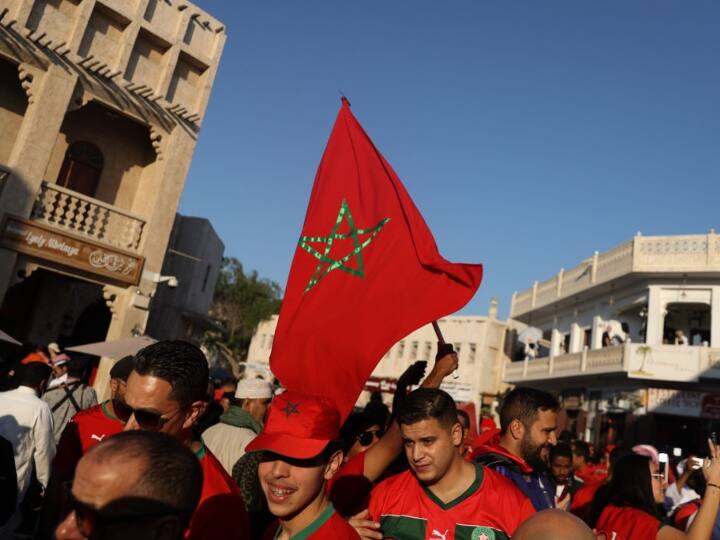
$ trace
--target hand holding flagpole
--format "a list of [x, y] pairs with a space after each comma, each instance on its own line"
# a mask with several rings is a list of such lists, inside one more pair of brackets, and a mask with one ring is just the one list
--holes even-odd
[[[437, 321], [432, 321], [432, 325], [437, 337], [438, 341], [438, 352], [447, 345], [445, 341]], [[442, 355], [438, 354], [438, 359], [443, 357], [447, 354], [451, 354], [455, 355], [456, 362], [458, 361], [457, 354], [450, 345], [450, 351]], [[459, 365], [459, 361], [457, 366], [453, 372], [452, 377], [456, 381], [459, 377], [458, 369]]]

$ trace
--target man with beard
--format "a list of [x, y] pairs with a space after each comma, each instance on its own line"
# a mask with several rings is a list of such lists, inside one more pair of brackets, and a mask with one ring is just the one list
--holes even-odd
[[560, 405], [552, 395], [536, 389], [517, 387], [506, 396], [499, 411], [501, 427], [500, 432], [487, 444], [479, 448], [475, 456], [475, 460], [494, 470], [508, 478], [530, 498], [537, 511], [554, 507], [554, 494], [551, 487], [540, 473], [545, 467], [542, 457], [543, 451], [548, 447], [556, 444], [557, 414]]
[[534, 514], [532, 502], [506, 478], [483, 466], [464, 459], [459, 450], [463, 442], [463, 430], [458, 418], [456, 406], [450, 395], [439, 389], [421, 388], [411, 393], [400, 404], [396, 417], [399, 425], [410, 470], [387, 479], [374, 489], [370, 499], [369, 511], [372, 521], [380, 524], [380, 534], [367, 526], [359, 531], [367, 538], [387, 538], [411, 540], [453, 540], [468, 539], [507, 540], [524, 520]]

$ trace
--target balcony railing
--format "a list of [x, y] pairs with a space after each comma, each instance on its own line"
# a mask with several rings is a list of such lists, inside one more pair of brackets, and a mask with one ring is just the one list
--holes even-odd
[[503, 381], [513, 384], [534, 381], [545, 381], [584, 377], [589, 381], [597, 375], [617, 374], [630, 378], [660, 380], [678, 382], [695, 382], [701, 379], [720, 379], [720, 349], [699, 346], [652, 345], [628, 343], [624, 345], [593, 350], [586, 349], [581, 352], [520, 362], [512, 362], [505, 364]]
[[33, 207], [31, 218], [82, 236], [126, 250], [138, 252], [146, 222], [142, 219], [116, 207], [77, 192], [43, 181]]
[[543, 282], [536, 282], [531, 288], [518, 292], [513, 296], [511, 308], [511, 317], [515, 317], [573, 295], [626, 274], [634, 272], [720, 272], [720, 236], [712, 232], [706, 235], [648, 237], [639, 236], [604, 253], [599, 253], [568, 270], [562, 270], [555, 276]]

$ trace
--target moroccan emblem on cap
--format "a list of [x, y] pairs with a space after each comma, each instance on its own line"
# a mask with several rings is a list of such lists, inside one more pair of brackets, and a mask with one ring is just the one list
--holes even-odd
[[299, 408], [299, 403], [293, 403], [289, 401], [287, 401], [286, 405], [282, 410], [286, 415], [286, 417], [290, 417], [293, 414], [298, 414], [300, 413]]
[[471, 540], [495, 540], [496, 538], [495, 532], [491, 529], [486, 527], [476, 527], [473, 531], [471, 536]]

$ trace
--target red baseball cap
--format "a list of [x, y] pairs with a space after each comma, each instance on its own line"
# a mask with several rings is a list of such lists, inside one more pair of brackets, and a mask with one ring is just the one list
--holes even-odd
[[288, 390], [274, 398], [270, 406], [266, 422], [261, 433], [247, 445], [246, 451], [267, 450], [282, 456], [298, 459], [308, 459], [319, 455], [331, 441], [338, 440], [341, 421], [339, 412], [332, 401], [324, 397], [304, 394], [296, 391]]

